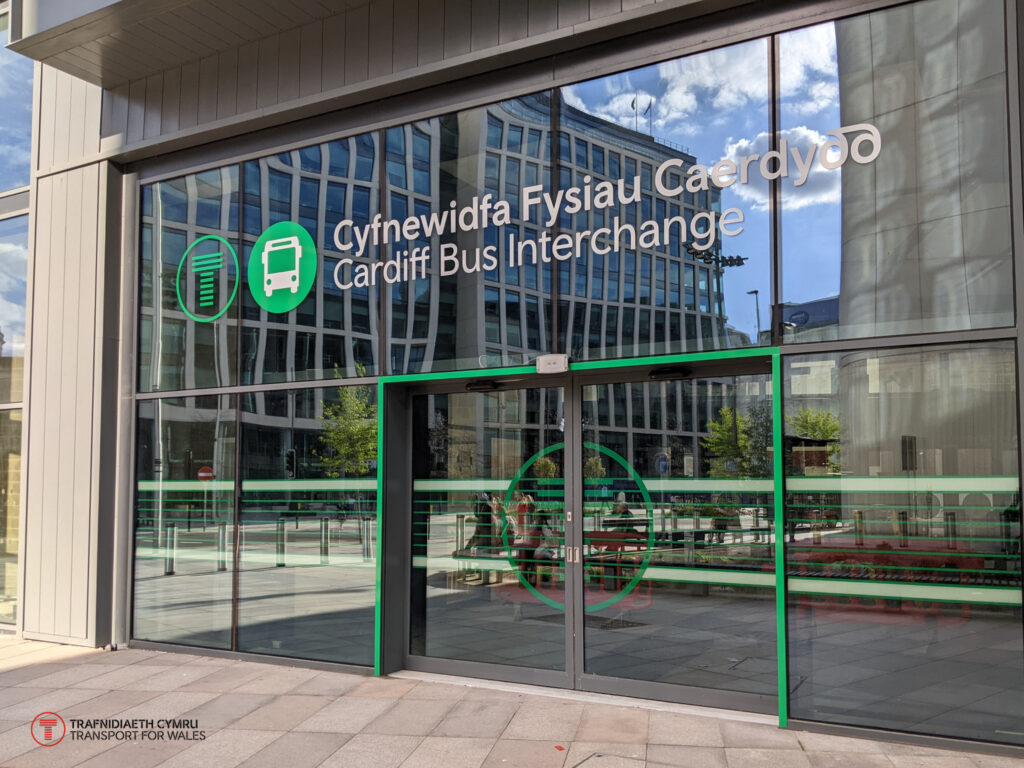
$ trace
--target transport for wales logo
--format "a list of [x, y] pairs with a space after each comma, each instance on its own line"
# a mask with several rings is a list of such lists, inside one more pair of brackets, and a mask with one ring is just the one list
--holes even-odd
[[55, 746], [62, 741], [66, 733], [66, 726], [64, 721], [58, 714], [51, 712], [42, 712], [34, 718], [30, 726], [31, 734], [34, 740], [42, 746], [47, 747]]
[[[250, 293], [257, 304], [272, 313], [286, 313], [299, 306], [311, 292], [318, 268], [318, 257], [313, 239], [304, 227], [296, 223], [286, 221], [274, 224], [264, 231], [254, 245], [248, 261], [247, 274]], [[235, 250], [228, 240], [216, 235], [207, 235], [194, 240], [184, 254], [177, 270], [176, 289], [179, 306], [188, 317], [197, 322], [210, 322], [224, 316], [237, 295], [239, 276], [239, 261]]]
[[207, 235], [197, 239], [187, 249], [178, 267], [176, 278], [176, 292], [180, 307], [188, 317], [197, 322], [211, 322], [222, 316], [230, 306], [237, 292], [239, 267], [236, 252], [227, 239], [214, 235]]
[[293, 222], [283, 221], [275, 224], [265, 230], [255, 244], [249, 258], [247, 275], [250, 291], [257, 304], [272, 313], [285, 313], [299, 306], [309, 294], [315, 279], [317, 268], [317, 255], [314, 242], [305, 228]]

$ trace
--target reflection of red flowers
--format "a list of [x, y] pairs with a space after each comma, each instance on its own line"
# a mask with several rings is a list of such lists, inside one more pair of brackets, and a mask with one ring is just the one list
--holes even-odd
[[43, 712], [36, 716], [30, 726], [30, 731], [33, 738], [40, 746], [49, 747], [57, 745], [64, 737], [66, 733], [66, 726], [63, 720], [58, 714], [51, 712]]

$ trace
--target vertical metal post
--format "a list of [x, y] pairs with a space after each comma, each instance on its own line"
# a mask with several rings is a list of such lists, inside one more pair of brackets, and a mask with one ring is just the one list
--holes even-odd
[[855, 541], [856, 545], [861, 546], [864, 544], [864, 531], [863, 512], [858, 509], [853, 510], [855, 529]]
[[218, 522], [217, 527], [217, 539], [218, 561], [217, 570], [222, 572], [227, 570], [227, 565], [226, 561], [227, 555], [227, 526], [226, 522]]
[[458, 514], [456, 517], [456, 550], [462, 550], [465, 546], [465, 522], [466, 514]]
[[277, 567], [285, 567], [285, 539], [286, 535], [285, 531], [286, 519], [282, 517], [277, 521], [276, 528], [276, 563]]
[[325, 517], [320, 518], [320, 561], [321, 565], [328, 565], [330, 558], [329, 523], [329, 519]]
[[165, 575], [174, 575], [175, 571], [175, 559], [177, 544], [177, 528], [175, 522], [167, 522], [164, 541], [165, 547]]
[[957, 519], [955, 511], [946, 511], [944, 517], [945, 536], [947, 540], [947, 548], [953, 550], [957, 548]]

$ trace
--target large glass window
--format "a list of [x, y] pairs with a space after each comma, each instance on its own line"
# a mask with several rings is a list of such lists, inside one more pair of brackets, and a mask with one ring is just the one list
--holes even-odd
[[[787, 142], [790, 164], [809, 159], [807, 174], [792, 166], [782, 185], [782, 322], [785, 341], [803, 341], [1005, 326], [1013, 323], [1013, 298], [1003, 5], [985, 0], [931, 0], [791, 32], [780, 37], [781, 84], [781, 140]], [[831, 133], [845, 126], [850, 158], [834, 171], [824, 167], [842, 160]], [[878, 157], [870, 162], [857, 162], [856, 155], [869, 157], [875, 149]], [[875, 139], [856, 143], [874, 131]]]
[[[261, 384], [372, 375], [377, 372], [377, 325], [379, 288], [362, 278], [377, 260], [378, 245], [371, 240], [349, 248], [351, 228], [368, 226], [379, 211], [378, 136], [363, 134], [249, 161], [242, 166], [244, 189], [243, 202], [242, 277], [241, 384]], [[291, 296], [291, 284], [272, 283], [249, 284], [250, 273], [265, 279], [282, 267], [274, 266], [277, 254], [288, 255], [287, 242], [296, 232], [280, 229], [280, 222], [292, 222], [309, 236], [309, 250], [300, 258], [310, 260], [310, 285], [297, 287], [296, 302], [287, 302], [283, 311], [274, 311], [278, 295]], [[405, 188], [406, 150], [405, 133], [392, 128], [386, 141], [388, 174]], [[258, 248], [252, 271], [253, 248]]]
[[1013, 344], [1005, 342], [794, 357], [785, 363], [786, 497], [790, 703], [792, 717], [1024, 744], [1019, 718], [1024, 708], [1024, 651], [1021, 621], [1021, 515], [1019, 502], [1016, 369]]
[[225, 649], [231, 648], [231, 606], [233, 573], [235, 472], [235, 396], [225, 395], [151, 400], [139, 402], [136, 467], [137, 487], [135, 522], [135, 572], [133, 636], [141, 639]]
[[21, 460], [22, 413], [20, 409], [0, 410], [0, 624], [14, 624], [17, 619], [19, 524]]
[[376, 387], [351, 386], [328, 389], [267, 392], [242, 396], [240, 538], [238, 624], [237, 650], [366, 665], [373, 663], [377, 520], [376, 512], [377, 422]]
[[[389, 174], [388, 220], [396, 225], [385, 246], [387, 265], [380, 273], [389, 286], [390, 340], [392, 374], [527, 364], [549, 349], [550, 312], [532, 317], [537, 332], [523, 334], [519, 312], [499, 311], [499, 305], [537, 304], [544, 308], [551, 283], [551, 255], [537, 245], [549, 239], [549, 225], [536, 205], [527, 212], [521, 193], [524, 186], [548, 186], [548, 165], [525, 161], [520, 140], [503, 145], [502, 136], [547, 135], [550, 123], [549, 94], [541, 93], [481, 108], [447, 115], [393, 130], [411, 133], [415, 140], [402, 144], [412, 167], [429, 156], [429, 181], [411, 191]], [[520, 173], [525, 164], [527, 185]]]
[[[585, 209], [574, 218], [564, 218], [560, 225], [575, 245], [560, 287], [563, 294], [573, 294], [579, 318], [588, 305], [592, 314], [605, 306], [620, 308], [615, 335], [601, 343], [583, 345], [568, 316], [561, 323], [566, 350], [577, 358], [613, 358], [745, 347], [771, 341], [762, 331], [760, 301], [765, 301], [765, 332], [769, 326], [771, 238], [767, 185], [755, 166], [742, 167], [742, 159], [751, 149], [768, 143], [770, 106], [767, 40], [761, 39], [561, 88], [563, 132], [589, 138], [592, 150], [608, 150], [617, 162], [587, 170], [586, 152], [561, 153], [560, 166], [574, 169]], [[698, 264], [704, 277], [699, 304], [681, 309], [676, 296], [681, 265], [691, 274]], [[619, 272], [609, 272], [607, 295], [600, 294], [605, 253], [613, 264], [624, 263], [619, 289]], [[666, 294], [663, 276], [667, 261], [677, 282]], [[633, 311], [638, 304], [660, 310], [651, 324], [647, 310]], [[636, 334], [628, 319], [639, 318]], [[588, 298], [585, 287], [589, 276], [592, 288]]]
[[0, 221], [0, 404], [22, 401], [24, 370], [28, 251], [28, 216], [19, 216]]
[[239, 249], [238, 166], [228, 166], [217, 170], [186, 176], [143, 187], [140, 251], [138, 387], [141, 392], [180, 390], [230, 385], [237, 383], [237, 294], [242, 264]]
[[9, 13], [0, 11], [0, 95], [4, 108], [0, 113], [0, 192], [27, 186], [29, 182], [31, 166], [31, 145], [33, 61], [5, 48], [9, 40]]

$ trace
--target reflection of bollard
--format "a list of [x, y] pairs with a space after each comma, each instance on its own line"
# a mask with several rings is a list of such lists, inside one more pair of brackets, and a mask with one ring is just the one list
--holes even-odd
[[456, 550], [462, 550], [465, 546], [465, 522], [466, 514], [458, 514], [456, 517]]
[[864, 529], [863, 514], [861, 510], [853, 510], [855, 529], [855, 541], [856, 545], [861, 546], [864, 544]]
[[374, 530], [373, 521], [360, 518], [360, 533], [362, 545], [362, 555], [364, 560], [370, 560], [373, 556], [373, 536]]
[[899, 545], [902, 549], [908, 547], [909, 543], [909, 519], [908, 512], [904, 510], [900, 510], [898, 513], [899, 527]]
[[329, 529], [329, 518], [320, 518], [320, 561], [321, 565], [325, 565], [329, 564], [330, 554]]
[[286, 520], [282, 517], [277, 521], [276, 539], [276, 543], [277, 567], [285, 567], [285, 528]]
[[177, 529], [175, 523], [170, 522], [166, 524], [165, 543], [165, 575], [174, 575], [175, 571], [175, 556], [177, 544]]
[[226, 559], [227, 555], [227, 527], [226, 522], [219, 522], [217, 525], [217, 538], [218, 560], [217, 571], [227, 571]]
[[955, 511], [947, 511], [945, 514], [944, 527], [945, 525], [945, 535], [947, 539], [947, 548], [952, 550], [957, 548], [957, 520]]

